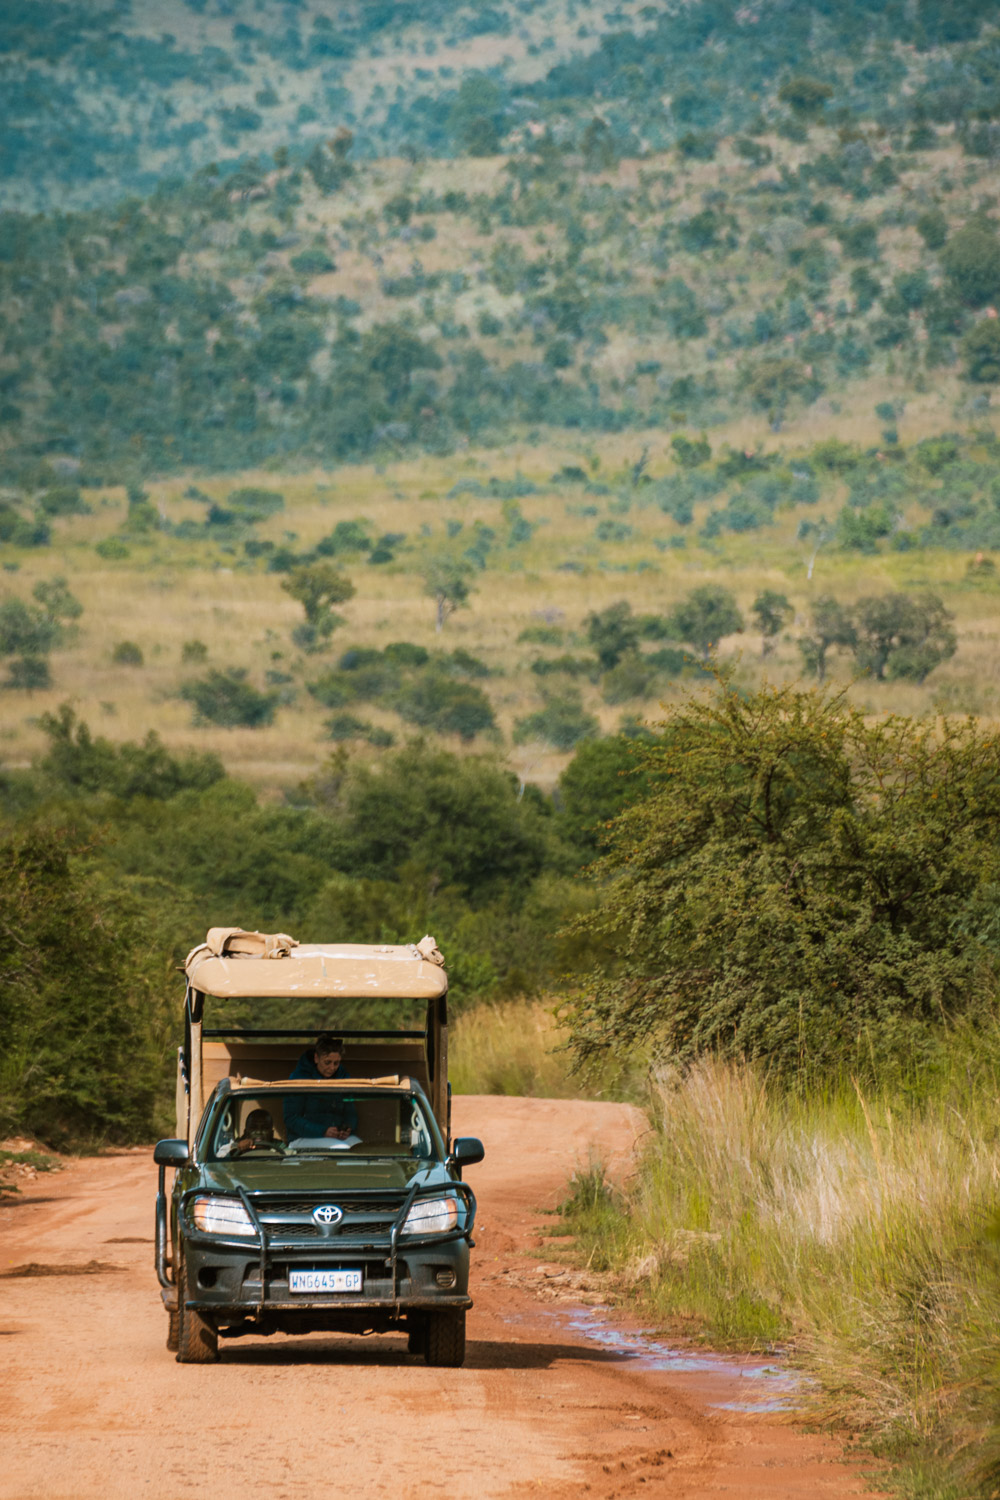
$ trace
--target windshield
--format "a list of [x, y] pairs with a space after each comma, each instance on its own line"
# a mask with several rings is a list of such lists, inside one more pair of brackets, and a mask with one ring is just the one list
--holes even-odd
[[423, 1160], [440, 1160], [434, 1132], [420, 1100], [411, 1094], [315, 1089], [259, 1092], [226, 1097], [210, 1132], [207, 1157], [215, 1161], [255, 1157], [264, 1160], [342, 1152], [368, 1156], [397, 1156]]

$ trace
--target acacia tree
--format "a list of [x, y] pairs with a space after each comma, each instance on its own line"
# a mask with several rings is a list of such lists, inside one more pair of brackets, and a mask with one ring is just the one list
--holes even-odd
[[669, 618], [669, 628], [672, 636], [681, 641], [688, 641], [706, 660], [712, 648], [724, 636], [742, 631], [744, 627], [743, 617], [731, 592], [720, 585], [705, 584], [694, 589]]
[[754, 617], [762, 634], [762, 657], [769, 655], [774, 650], [774, 639], [793, 614], [793, 608], [785, 594], [770, 590], [763, 590], [756, 598], [751, 607], [751, 613]]
[[435, 556], [430, 561], [424, 572], [424, 592], [436, 601], [436, 631], [441, 632], [446, 621], [455, 610], [467, 606], [471, 587], [471, 570], [469, 565], [458, 559]]
[[958, 642], [951, 623], [954, 618], [938, 597], [930, 593], [915, 597], [900, 593], [862, 598], [853, 611], [856, 631], [855, 655], [858, 666], [878, 679], [907, 678], [922, 683], [935, 667], [955, 654]]
[[733, 1057], [765, 1057], [782, 1071], [871, 1070], [883, 1057], [911, 1058], [944, 1018], [989, 1003], [997, 960], [982, 939], [1000, 871], [996, 821], [1000, 814], [1000, 741], [972, 721], [940, 726], [895, 716], [872, 723], [837, 694], [767, 686], [747, 695], [721, 684], [715, 693], [680, 704], [661, 727], [662, 737], [634, 746], [641, 792], [611, 823], [608, 852], [594, 868], [602, 903], [572, 928], [602, 946], [607, 958], [570, 1013], [573, 1046], [582, 1058], [652, 1044], [680, 1061], [707, 1051]]
[[800, 639], [799, 648], [803, 658], [805, 669], [822, 683], [826, 677], [828, 651], [833, 647], [853, 649], [857, 643], [857, 633], [853, 622], [847, 610], [831, 596], [821, 596], [816, 599], [811, 612], [812, 633]]
[[345, 622], [343, 617], [335, 612], [333, 606], [351, 599], [356, 592], [353, 583], [330, 563], [317, 563], [295, 568], [282, 582], [281, 587], [302, 605], [306, 616], [305, 624], [295, 628], [292, 633], [293, 640], [303, 651], [312, 652], [321, 649], [335, 629]]

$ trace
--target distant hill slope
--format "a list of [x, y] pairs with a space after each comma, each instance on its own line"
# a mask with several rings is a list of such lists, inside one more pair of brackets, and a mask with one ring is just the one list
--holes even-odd
[[[590, 7], [370, 4], [336, 11], [260, 4], [247, 13], [211, 0], [83, 9], [43, 1], [3, 8], [8, 82], [4, 164], [14, 188], [57, 194], [53, 172], [82, 192], [107, 188], [121, 149], [153, 191], [54, 214], [0, 214], [0, 476], [12, 489], [19, 537], [31, 536], [35, 498], [66, 465], [98, 483], [195, 466], [211, 470], [292, 460], [334, 462], [415, 445], [434, 453], [543, 426], [583, 431], [710, 426], [743, 411], [778, 430], [789, 413], [865, 386], [889, 443], [903, 403], [932, 384], [953, 391], [958, 418], [976, 418], [1000, 376], [1000, 248], [994, 220], [998, 33], [981, 5], [841, 3], [832, 8], [718, 3], [607, 12], [599, 25]], [[285, 124], [235, 130], [240, 88], [263, 87], [264, 72], [284, 105], [334, 73], [355, 92], [378, 74], [361, 117], [339, 97], [305, 130], [257, 99], [258, 114]], [[274, 147], [174, 176], [167, 170], [234, 135]], [[433, 43], [489, 70], [418, 77]], [[87, 188], [78, 157], [99, 114], [107, 133]], [[32, 100], [62, 132], [64, 154], [29, 119]], [[169, 145], [184, 123], [203, 123], [208, 134]], [[158, 109], [166, 144], [153, 151], [147, 127]], [[404, 143], [409, 153], [374, 161], [364, 154]], [[173, 40], [151, 36], [170, 21]]]
[[217, 0], [9, 0], [0, 10], [0, 176], [7, 202], [33, 208], [109, 201], [124, 192], [149, 192], [164, 175], [188, 175], [201, 166], [287, 146], [307, 151], [337, 124], [353, 130], [358, 156], [488, 151], [510, 143], [523, 129], [547, 124], [561, 142], [582, 140], [597, 110], [615, 151], [663, 150], [694, 133], [744, 130], [823, 103], [786, 87], [803, 72], [833, 89], [829, 109], [839, 121], [861, 114], [890, 129], [926, 120], [949, 124], [973, 139], [992, 143], [1000, 69], [994, 0], [839, 0], [833, 5], [790, 0], [705, 0], [667, 5], [625, 0], [611, 7], [574, 0], [359, 0], [355, 3]]

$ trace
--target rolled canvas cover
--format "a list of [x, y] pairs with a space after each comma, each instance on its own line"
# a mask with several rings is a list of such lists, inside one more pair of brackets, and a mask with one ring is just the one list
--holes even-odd
[[203, 993], [221, 998], [289, 998], [308, 997], [377, 998], [427, 1000], [443, 995], [448, 987], [442, 956], [431, 938], [416, 945], [301, 944], [283, 934], [274, 935], [246, 933], [239, 929], [212, 929], [211, 940], [190, 952], [184, 968], [191, 987]]

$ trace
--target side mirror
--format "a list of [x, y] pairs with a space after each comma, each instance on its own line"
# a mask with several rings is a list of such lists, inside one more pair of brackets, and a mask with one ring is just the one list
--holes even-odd
[[158, 1142], [154, 1149], [154, 1163], [160, 1166], [170, 1166], [179, 1167], [187, 1164], [189, 1160], [189, 1149], [187, 1141], [182, 1139], [166, 1139]]
[[482, 1142], [476, 1138], [468, 1137], [455, 1138], [452, 1149], [452, 1159], [459, 1168], [480, 1162], [484, 1159], [485, 1151]]

